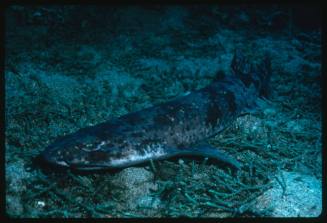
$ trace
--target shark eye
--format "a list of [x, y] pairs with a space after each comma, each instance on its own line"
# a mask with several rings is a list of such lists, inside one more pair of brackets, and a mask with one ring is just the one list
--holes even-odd
[[86, 144], [79, 144], [74, 146], [74, 148], [78, 149], [82, 149], [86, 148], [87, 149], [91, 149], [93, 146], [93, 144], [87, 143], [89, 144], [84, 143]]
[[105, 145], [105, 142], [101, 142], [100, 144], [86, 144], [78, 145], [77, 147], [82, 150], [88, 152], [96, 151], [101, 149], [101, 147]]

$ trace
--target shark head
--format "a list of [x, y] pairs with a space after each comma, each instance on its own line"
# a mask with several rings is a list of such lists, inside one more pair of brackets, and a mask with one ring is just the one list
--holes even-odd
[[84, 134], [80, 132], [76, 132], [76, 133], [69, 135], [64, 136], [57, 139], [51, 144], [41, 153], [41, 157], [42, 161], [54, 166], [74, 169], [85, 170], [90, 170], [103, 169], [115, 167], [115, 163], [111, 161], [119, 155], [119, 150], [107, 141], [103, 141], [98, 139], [97, 137], [90, 134]]
[[75, 133], [58, 138], [43, 151], [40, 156], [42, 161], [53, 166], [85, 171], [94, 170], [100, 170], [122, 168], [141, 163], [150, 159], [155, 159], [159, 157], [164, 157], [167, 155], [162, 145], [160, 144], [145, 144], [141, 145], [128, 141], [128, 139], [118, 136], [117, 135], [115, 143], [110, 137], [105, 140], [98, 137], [98, 134], [88, 128], [89, 129], [81, 129]]

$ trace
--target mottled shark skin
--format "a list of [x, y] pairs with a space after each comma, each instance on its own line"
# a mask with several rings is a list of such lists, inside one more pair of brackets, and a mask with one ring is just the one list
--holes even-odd
[[164, 159], [178, 155], [200, 155], [217, 159], [229, 163], [239, 169], [239, 163], [216, 149], [209, 146], [197, 146], [197, 144], [217, 134], [232, 123], [238, 116], [256, 107], [256, 99], [261, 96], [266, 96], [271, 71], [269, 58], [265, 57], [261, 63], [256, 65], [249, 62], [240, 52], [236, 52], [231, 65], [232, 73], [228, 75], [222, 73], [218, 74], [216, 80], [206, 87], [192, 92], [168, 102], [130, 113], [109, 121], [94, 126], [81, 129], [74, 133], [59, 138], [49, 145], [41, 155], [42, 159], [49, 163], [80, 170], [92, 170], [118, 168], [126, 167], [151, 160]]

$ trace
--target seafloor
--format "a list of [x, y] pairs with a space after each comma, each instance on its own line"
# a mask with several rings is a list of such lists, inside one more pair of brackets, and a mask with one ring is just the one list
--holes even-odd
[[[202, 5], [166, 6], [117, 6], [113, 7], [69, 6], [16, 6], [6, 8], [5, 65], [5, 137], [6, 213], [12, 217], [98, 217], [102, 218], [123, 217], [236, 217], [256, 216], [289, 217], [316, 217], [322, 210], [321, 191], [322, 168], [321, 149], [321, 37], [318, 13], [312, 8], [268, 6], [263, 7]], [[238, 159], [244, 166], [237, 174], [227, 167], [215, 165], [202, 159], [179, 158], [149, 163], [116, 171], [80, 175], [69, 172], [57, 172], [42, 169], [33, 163], [34, 158], [57, 137], [106, 120], [165, 101], [208, 84], [213, 80], [218, 70], [230, 72], [230, 63], [235, 49], [240, 49], [255, 61], [266, 51], [272, 56], [271, 96], [255, 113], [240, 117], [226, 130], [208, 141]]]

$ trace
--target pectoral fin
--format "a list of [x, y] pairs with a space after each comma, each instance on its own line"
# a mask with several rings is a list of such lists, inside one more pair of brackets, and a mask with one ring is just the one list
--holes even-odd
[[201, 156], [215, 159], [219, 161], [222, 161], [229, 164], [237, 169], [240, 169], [241, 167], [241, 163], [240, 163], [234, 158], [224, 152], [223, 152], [217, 148], [206, 144], [207, 145], [199, 145], [194, 147], [188, 148], [183, 148], [180, 153], [182, 155], [188, 155]]

